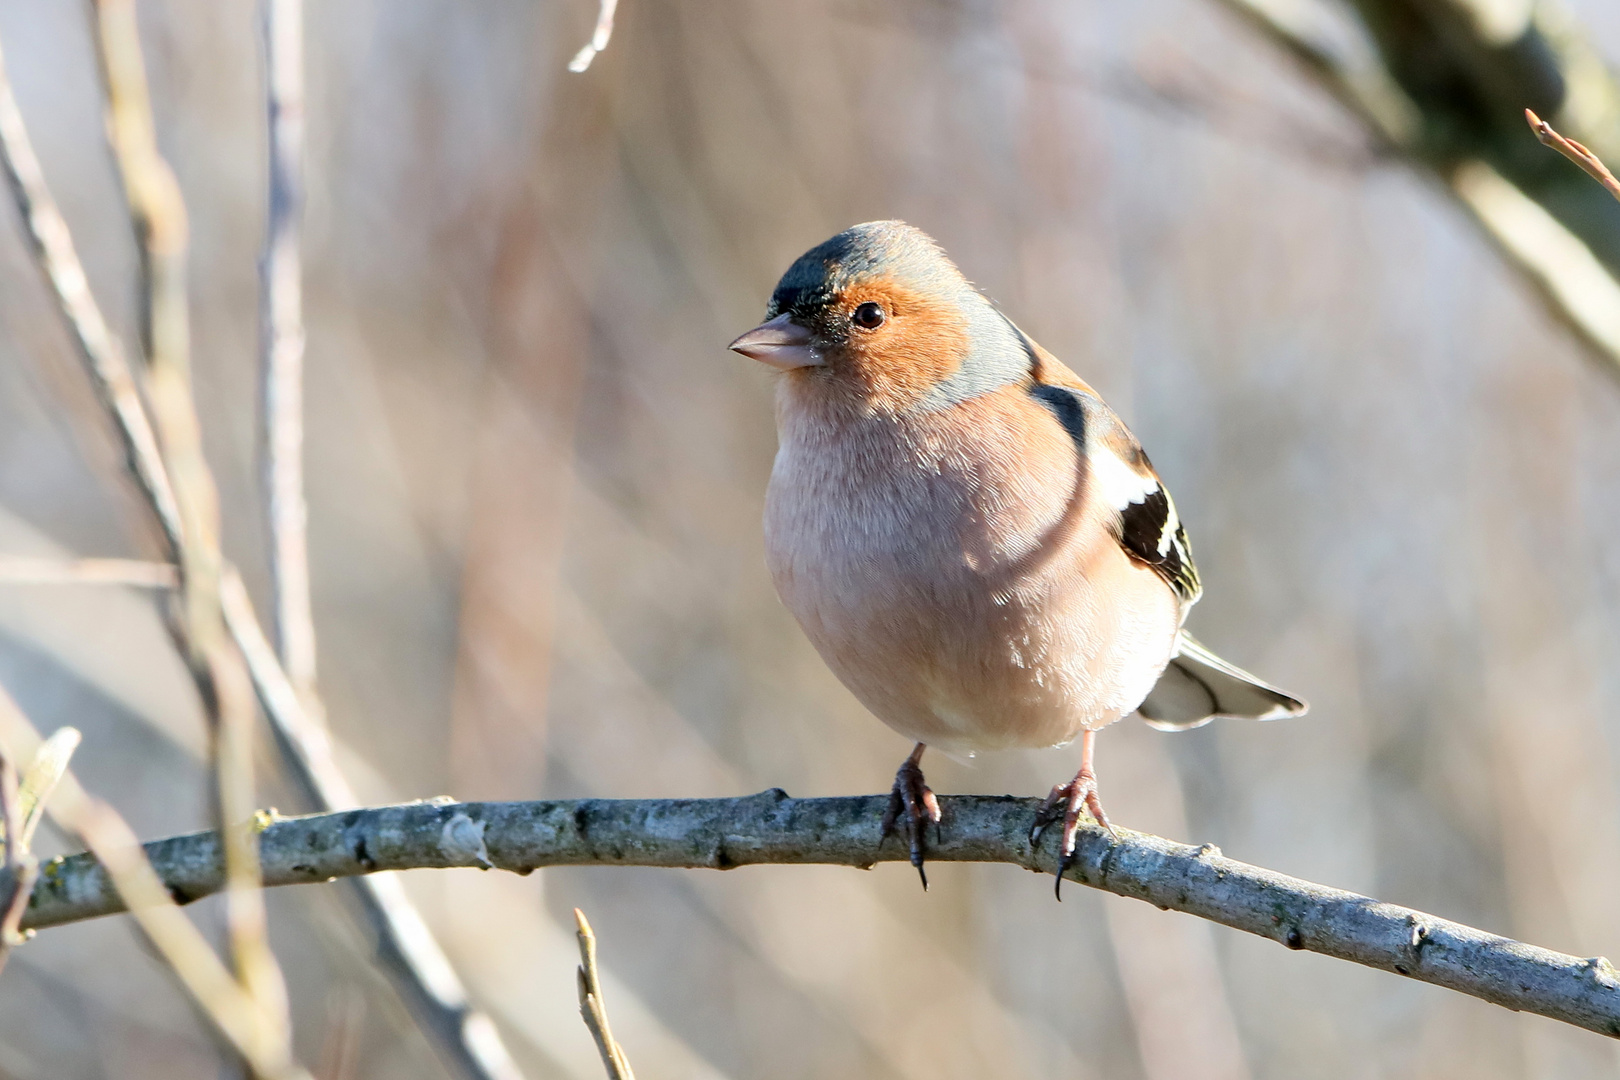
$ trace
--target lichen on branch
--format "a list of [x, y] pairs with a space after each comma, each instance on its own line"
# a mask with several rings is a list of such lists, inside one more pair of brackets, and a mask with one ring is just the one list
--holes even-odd
[[[463, 803], [442, 800], [265, 820], [258, 840], [266, 885], [311, 883], [390, 870], [463, 867], [528, 872], [548, 866], [577, 865], [728, 869], [760, 864], [830, 864], [862, 868], [910, 857], [900, 837], [879, 835], [886, 796], [795, 799], [775, 789], [744, 798]], [[1442, 986], [1512, 1009], [1533, 1012], [1613, 1037], [1620, 1037], [1620, 981], [1606, 959], [1571, 957], [1426, 914], [1228, 859], [1211, 845], [1196, 847], [1123, 829], [1115, 839], [1099, 829], [1086, 828], [1067, 877], [1075, 882], [1187, 913], [1279, 942]], [[1033, 849], [1026, 836], [1039, 800], [1003, 796], [941, 797], [943, 821], [928, 842], [932, 861], [1005, 863], [1045, 873], [1055, 865], [1050, 845]], [[121, 902], [102, 868], [89, 855], [75, 855], [42, 866], [23, 926], [43, 928], [121, 911]], [[218, 834], [206, 831], [147, 843], [148, 856], [177, 900], [185, 903], [216, 892], [224, 885]]]

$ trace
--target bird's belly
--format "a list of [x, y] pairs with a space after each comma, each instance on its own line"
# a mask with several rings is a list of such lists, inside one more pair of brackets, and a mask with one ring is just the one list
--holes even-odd
[[840, 507], [836, 498], [795, 499], [791, 490], [769, 498], [766, 523], [768, 562], [779, 593], [835, 674], [879, 718], [906, 737], [954, 752], [1059, 745], [1130, 712], [1144, 699], [1171, 656], [1180, 618], [1170, 589], [1149, 569], [1131, 561], [1106, 530], [1092, 530], [1089, 545], [1071, 544], [1031, 569], [976, 557], [962, 541], [963, 522], [938, 514], [948, 502], [925, 492], [912, 504], [904, 490], [887, 492], [880, 513], [872, 506]]

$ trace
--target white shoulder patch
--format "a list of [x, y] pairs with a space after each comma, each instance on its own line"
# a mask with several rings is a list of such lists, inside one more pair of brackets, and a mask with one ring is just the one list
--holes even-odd
[[1092, 443], [1087, 452], [1090, 480], [1096, 495], [1117, 511], [1123, 512], [1128, 506], [1144, 502], [1161, 487], [1156, 477], [1142, 475], [1123, 461], [1111, 450], [1099, 443]]

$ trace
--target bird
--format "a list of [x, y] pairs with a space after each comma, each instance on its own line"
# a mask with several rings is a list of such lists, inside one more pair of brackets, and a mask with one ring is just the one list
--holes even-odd
[[831, 670], [870, 712], [916, 745], [897, 771], [881, 827], [885, 837], [902, 827], [925, 891], [925, 829], [941, 822], [941, 809], [920, 768], [926, 747], [965, 757], [985, 751], [1081, 744], [1081, 765], [1074, 778], [1054, 786], [1030, 825], [1032, 845], [1061, 820], [1056, 888], [1074, 857], [1082, 810], [1116, 836], [1102, 805], [1094, 764], [1098, 731], [1134, 711], [1155, 728], [1187, 731], [1220, 716], [1269, 719], [1304, 714], [1306, 702], [1221, 659], [1186, 632], [1184, 622], [1203, 591], [1186, 532], [1170, 495], [1132, 432], [1087, 383], [1030, 338], [963, 274], [931, 236], [901, 221], [872, 221], [842, 231], [794, 260], [772, 291], [763, 323], [732, 341], [728, 348], [774, 369], [778, 447], [764, 501], [765, 562], [780, 598]]

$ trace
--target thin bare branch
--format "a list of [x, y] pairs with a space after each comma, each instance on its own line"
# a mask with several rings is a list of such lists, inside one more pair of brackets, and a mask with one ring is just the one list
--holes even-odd
[[[179, 511], [165, 462], [130, 368], [117, 341], [108, 331], [72, 245], [70, 233], [49, 192], [0, 62], [0, 157], [39, 263], [81, 351], [92, 380], [125, 443], [129, 470], [157, 517], [171, 552], [178, 554], [184, 545]], [[468, 1080], [521, 1080], [521, 1076], [488, 1016], [471, 1008], [463, 986], [398, 881], [374, 878], [357, 887], [366, 920], [377, 934], [381, 962], [446, 1062]], [[255, 638], [263, 647], [254, 657], [252, 675], [284, 749], [299, 748], [291, 766], [318, 808], [352, 805], [353, 799], [333, 759], [321, 722], [309, 718], [247, 605], [245, 591], [238, 591], [238, 618], [231, 632], [240, 642]]]
[[[356, 907], [378, 943], [378, 960], [448, 1067], [467, 1080], [522, 1080], [522, 1076], [490, 1017], [473, 1007], [459, 976], [396, 877], [365, 877], [354, 882]], [[248, 592], [234, 570], [228, 569], [223, 584], [222, 597], [227, 625], [248, 664], [262, 706], [276, 734], [290, 772], [310, 803], [325, 810], [345, 810], [358, 805], [354, 792], [336, 762], [331, 736], [313, 696], [300, 695], [282, 669], [255, 616]]]
[[5, 866], [9, 880], [9, 892], [0, 908], [0, 970], [4, 967], [14, 944], [21, 940], [19, 929], [37, 874], [37, 862], [31, 854], [25, 835], [25, 814], [21, 806], [18, 775], [10, 757], [0, 748], [0, 825], [4, 828]]
[[[775, 790], [744, 798], [673, 800], [593, 800], [464, 804], [445, 800], [276, 820], [260, 836], [267, 885], [306, 883], [412, 868], [474, 867], [525, 872], [562, 864], [730, 869], [755, 864], [828, 864], [863, 868], [910, 858], [904, 839], [880, 834], [887, 796], [798, 799]], [[1068, 880], [1197, 916], [1298, 949], [1312, 951], [1448, 988], [1511, 1009], [1532, 1012], [1613, 1037], [1620, 1037], [1620, 979], [1605, 958], [1579, 958], [1508, 939], [1428, 914], [1227, 859], [1212, 845], [1194, 847], [1119, 827], [1117, 839], [1090, 825], [1083, 830]], [[940, 799], [944, 817], [928, 853], [935, 862], [996, 862], [1052, 873], [1052, 843], [1032, 849], [1027, 836], [1039, 799], [951, 795]], [[93, 858], [76, 856], [50, 864], [34, 892], [25, 926], [46, 927], [122, 910], [118, 896]], [[145, 849], [174, 895], [190, 900], [219, 891], [221, 876], [218, 835], [200, 833], [151, 842]]]
[[[127, 823], [109, 805], [89, 795], [63, 763], [48, 811], [61, 827], [79, 837], [91, 853], [101, 882], [117, 900], [119, 908], [131, 913], [151, 943], [226, 1041], [248, 1061], [258, 1076], [281, 1080], [309, 1080], [309, 1076], [290, 1061], [286, 1040], [265, 1039], [264, 1032], [275, 1027], [259, 1014], [259, 1006], [235, 981], [202, 936], [181, 911]], [[55, 771], [63, 749], [77, 740], [43, 744], [30, 723], [5, 690], [0, 687], [0, 744], [8, 758], [58, 755], [50, 768]], [[42, 871], [39, 884], [51, 882], [55, 860]], [[210, 833], [215, 852], [218, 856], [218, 834]]]
[[596, 56], [606, 48], [612, 36], [615, 14], [618, 0], [600, 0], [598, 19], [591, 39], [571, 60], [568, 67], [571, 72], [580, 73], [588, 70]]
[[1531, 109], [1525, 108], [1525, 116], [1532, 130], [1541, 143], [1555, 149], [1579, 166], [1602, 185], [1611, 195], [1620, 201], [1620, 183], [1598, 157], [1581, 143], [1564, 137], [1538, 116]]
[[268, 206], [265, 245], [261, 263], [261, 352], [263, 465], [276, 641], [281, 662], [294, 687], [307, 697], [315, 693], [316, 653], [309, 578], [306, 504], [303, 481], [303, 378], [305, 335], [302, 313], [300, 223], [303, 201], [304, 139], [303, 40], [303, 0], [264, 0], [269, 146]]
[[73, 754], [83, 738], [76, 728], [64, 727], [56, 730], [39, 746], [22, 778], [19, 795], [23, 842], [29, 845], [44, 813], [46, 804], [67, 770]]
[[38, 871], [37, 860], [31, 852], [32, 837], [43, 814], [46, 802], [59, 784], [82, 737], [75, 728], [61, 728], [38, 746], [24, 775], [19, 779], [11, 758], [0, 743], [0, 825], [3, 829], [7, 895], [0, 907], [0, 970], [4, 967], [12, 947], [26, 938], [19, 930]]
[[[78, 346], [87, 371], [124, 444], [127, 465], [152, 508], [170, 552], [178, 555], [186, 545], [183, 515], [134, 374], [93, 297], [66, 224], [48, 188], [0, 58], [0, 160], [38, 262]], [[174, 906], [145, 862], [128, 854], [139, 850], [134, 837], [113, 810], [86, 797], [64, 772], [64, 792], [55, 809], [64, 826], [78, 833], [90, 849], [102, 853], [122, 892], [143, 913], [137, 916], [151, 939], [229, 1043], [248, 1058], [268, 1068], [280, 1059], [260, 1053], [258, 1010], [220, 966], [201, 937]], [[0, 707], [0, 717], [12, 720], [7, 741], [14, 754], [38, 742], [15, 707]]]
[[[1566, 84], [1568, 72], [1580, 69], [1586, 89], [1612, 101], [1620, 90], [1585, 50], [1571, 39], [1549, 40], [1538, 23], [1528, 29], [1523, 56], [1535, 56], [1535, 65], [1511, 68], [1499, 63], [1500, 45], [1481, 40], [1457, 6], [1428, 0], [1416, 5], [1435, 17], [1385, 19], [1404, 28], [1450, 26], [1451, 32], [1436, 38], [1384, 38], [1370, 32], [1375, 55], [1359, 58], [1343, 54], [1314, 20], [1314, 5], [1272, 3], [1268, 0], [1219, 0], [1297, 62], [1396, 155], [1440, 180], [1473, 216], [1485, 236], [1534, 286], [1553, 312], [1610, 363], [1620, 367], [1620, 249], [1615, 248], [1612, 211], [1601, 197], [1577, 209], [1563, 188], [1550, 187], [1543, 172], [1528, 165], [1515, 140], [1522, 140], [1522, 130], [1503, 123], [1517, 124], [1516, 109], [1463, 116], [1448, 112], [1454, 102], [1467, 102], [1470, 109], [1505, 96], [1501, 85], [1477, 85], [1433, 99], [1412, 96], [1437, 85], [1402, 86], [1396, 73], [1429, 70], [1438, 54], [1450, 70], [1506, 80], [1519, 101], [1535, 99], [1543, 86]], [[1467, 126], [1470, 117], [1487, 125], [1463, 138], [1434, 138], [1435, 133]], [[1571, 157], [1590, 172], [1597, 159], [1576, 142], [1564, 140], [1591, 158]], [[1391, 5], [1362, 3], [1357, 8], [1383, 10]], [[1608, 110], [1586, 108], [1590, 116], [1608, 115]]]
[[575, 907], [576, 932], [581, 956], [581, 966], [577, 969], [578, 991], [582, 1018], [597, 1044], [609, 1080], [634, 1080], [633, 1071], [623, 1050], [612, 1034], [601, 989], [596, 957], [596, 936], [582, 909]]
[[178, 583], [177, 568], [170, 564], [141, 560], [106, 558], [64, 559], [17, 556], [0, 556], [0, 585], [67, 584], [115, 585], [154, 589], [174, 588]]
[[255, 806], [252, 757], [253, 697], [244, 664], [225, 633], [219, 598], [221, 566], [217, 488], [203, 454], [200, 425], [191, 390], [189, 317], [186, 272], [189, 224], [177, 181], [158, 149], [134, 0], [92, 0], [96, 47], [106, 98], [107, 130], [137, 238], [141, 272], [140, 314], [151, 411], [180, 513], [182, 544], [179, 551], [184, 644], [212, 726], [218, 812], [227, 852], [227, 930], [236, 974], [258, 1006], [255, 1015], [276, 1025], [264, 1038], [290, 1041], [285, 987], [269, 945], [254, 838], [247, 826]]
[[126, 464], [153, 509], [170, 555], [178, 551], [181, 544], [180, 512], [137, 383], [118, 339], [110, 332], [94, 298], [65, 221], [45, 181], [0, 55], [0, 162], [39, 267], [63, 315], [96, 392], [112, 419], [124, 450]]

